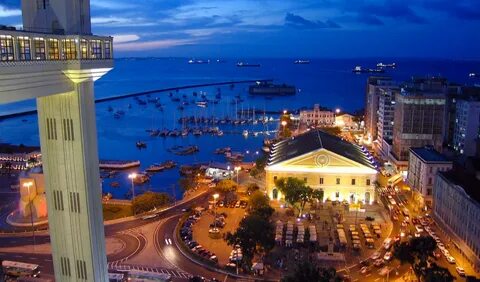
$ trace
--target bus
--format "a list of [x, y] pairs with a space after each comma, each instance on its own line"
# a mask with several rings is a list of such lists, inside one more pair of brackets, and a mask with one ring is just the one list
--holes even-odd
[[127, 281], [125, 274], [121, 273], [119, 273], [109, 272], [108, 275], [109, 282], [123, 282]]
[[4, 274], [14, 277], [38, 277], [40, 274], [39, 265], [35, 264], [23, 263], [24, 262], [10, 261], [6, 260], [2, 262], [2, 266]]
[[153, 281], [157, 282], [168, 282], [172, 281], [172, 279], [171, 275], [163, 273], [152, 272], [146, 271], [134, 270], [132, 270], [128, 272], [128, 281], [149, 282]]

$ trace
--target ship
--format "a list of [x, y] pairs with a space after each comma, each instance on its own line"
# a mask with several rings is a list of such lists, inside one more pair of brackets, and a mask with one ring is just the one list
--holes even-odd
[[354, 73], [384, 73], [385, 71], [384, 69], [380, 68], [372, 69], [368, 68], [364, 68], [360, 66], [356, 66], [352, 71]]
[[294, 64], [310, 64], [310, 61], [308, 60], [298, 60], [294, 61]]
[[472, 78], [476, 78], [480, 77], [480, 74], [479, 73], [471, 72], [470, 74], [469, 72], [469, 77]]
[[396, 68], [396, 63], [385, 64], [381, 62], [376, 64], [377, 68]]
[[264, 81], [257, 81], [256, 84], [249, 86], [249, 94], [254, 95], [268, 95], [272, 96], [275, 95], [280, 96], [295, 95], [296, 93], [296, 87], [294, 86], [283, 84], [274, 84], [270, 82]]
[[241, 62], [239, 62], [235, 65], [238, 67], [259, 67], [262, 65], [258, 64], [253, 64]]
[[198, 60], [190, 59], [188, 62], [188, 64], [209, 64], [210, 62], [210, 60]]

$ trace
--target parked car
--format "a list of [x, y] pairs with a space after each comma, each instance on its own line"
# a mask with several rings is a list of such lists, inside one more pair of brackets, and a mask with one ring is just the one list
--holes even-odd
[[462, 267], [458, 266], [456, 268], [457, 273], [461, 276], [462, 276], [462, 277], [466, 275], [465, 272], [465, 271]]
[[392, 258], [392, 252], [386, 252], [383, 258], [385, 261], [390, 261]]

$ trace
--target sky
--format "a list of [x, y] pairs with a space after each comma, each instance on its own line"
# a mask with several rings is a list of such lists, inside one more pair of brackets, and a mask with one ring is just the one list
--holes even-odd
[[[139, 56], [171, 56], [211, 58], [250, 57], [329, 58], [380, 57], [412, 57], [480, 60], [480, 0], [135, 0], [91, 0], [93, 34], [114, 36], [116, 57]], [[20, 0], [0, 0], [0, 24], [21, 26]]]

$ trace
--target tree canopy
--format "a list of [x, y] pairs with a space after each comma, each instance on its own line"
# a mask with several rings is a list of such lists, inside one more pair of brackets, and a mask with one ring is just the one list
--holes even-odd
[[311, 198], [314, 190], [311, 187], [307, 186], [305, 181], [297, 178], [289, 177], [287, 178], [281, 178], [276, 180], [275, 183], [276, 187], [283, 193], [285, 197], [285, 201], [297, 209], [300, 214], [302, 213], [304, 208], [306, 204]]
[[140, 195], [135, 197], [132, 204], [135, 215], [136, 214], [144, 212], [151, 210], [156, 207], [160, 207], [165, 205], [171, 201], [171, 200], [168, 194], [164, 193], [158, 193], [149, 191], [142, 194]]
[[220, 181], [219, 181], [216, 186], [216, 190], [223, 193], [235, 191], [237, 188], [237, 183], [232, 180], [228, 179], [224, 179]]
[[273, 214], [274, 210], [270, 205], [269, 202], [269, 198], [260, 191], [257, 190], [250, 196], [249, 201], [249, 209], [251, 213], [251, 214], [255, 214], [261, 216], [265, 218], [269, 218]]

